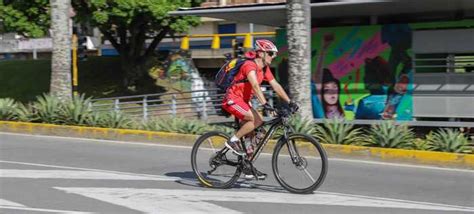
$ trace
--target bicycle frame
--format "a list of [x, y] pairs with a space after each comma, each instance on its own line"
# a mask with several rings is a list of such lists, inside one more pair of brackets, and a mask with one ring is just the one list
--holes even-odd
[[[263, 139], [259, 142], [258, 142], [256, 150], [255, 149], [253, 157], [249, 160], [251, 164], [252, 163], [256, 161], [263, 150], [263, 149], [270, 140], [270, 139], [279, 128], [283, 128], [284, 130], [283, 134], [278, 141], [278, 142], [283, 139], [284, 140], [288, 138], [288, 130], [287, 132], [288, 127], [287, 127], [283, 124], [282, 123], [283, 118], [279, 117], [269, 121], [264, 121], [263, 124], [256, 128], [257, 129], [266, 126], [270, 125], [270, 127], [266, 133]], [[293, 163], [296, 159], [298, 152], [297, 152], [295, 147], [288, 144], [291, 157], [293, 161]], [[244, 144], [243, 142], [242, 140], [242, 144]]]

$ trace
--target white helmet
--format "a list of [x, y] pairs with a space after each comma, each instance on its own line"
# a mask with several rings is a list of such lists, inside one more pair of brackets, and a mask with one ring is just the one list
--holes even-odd
[[258, 39], [260, 40], [256, 40], [255, 45], [255, 50], [259, 51], [270, 52], [278, 52], [278, 50], [276, 46], [271, 41], [264, 39]]

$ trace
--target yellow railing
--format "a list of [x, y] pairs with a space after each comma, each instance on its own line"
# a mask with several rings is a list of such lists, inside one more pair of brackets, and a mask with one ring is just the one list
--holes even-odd
[[220, 34], [197, 34], [187, 35], [183, 37], [182, 38], [181, 45], [181, 49], [184, 50], [189, 50], [189, 39], [192, 38], [213, 38], [211, 48], [214, 49], [220, 49], [220, 37], [235, 36], [244, 36], [244, 40], [243, 47], [246, 48], [252, 48], [252, 41], [251, 37], [254, 36], [263, 36], [261, 35], [273, 36], [277, 33], [274, 32], [256, 32], [252, 33], [242, 33]]

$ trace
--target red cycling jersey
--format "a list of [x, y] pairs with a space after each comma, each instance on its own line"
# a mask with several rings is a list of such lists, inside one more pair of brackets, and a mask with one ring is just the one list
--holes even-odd
[[234, 84], [228, 88], [222, 105], [223, 109], [240, 119], [244, 119], [245, 115], [250, 109], [249, 101], [252, 97], [254, 93], [253, 89], [249, 81], [239, 83], [239, 81], [246, 80], [248, 75], [250, 71], [254, 70], [256, 71], [257, 81], [260, 85], [263, 80], [270, 82], [275, 78], [268, 67], [265, 68], [265, 72], [257, 66], [255, 62], [248, 60], [241, 67], [239, 71], [234, 78]]
[[252, 97], [254, 93], [253, 89], [251, 85], [248, 81], [242, 83], [238, 83], [239, 81], [246, 80], [248, 75], [252, 70], [256, 70], [257, 81], [260, 85], [264, 79], [267, 82], [273, 81], [274, 77], [270, 70], [268, 66], [264, 68], [265, 72], [257, 66], [255, 62], [248, 59], [241, 67], [239, 71], [234, 78], [234, 84], [227, 89], [226, 98], [231, 99], [241, 99], [246, 102], [249, 102]]

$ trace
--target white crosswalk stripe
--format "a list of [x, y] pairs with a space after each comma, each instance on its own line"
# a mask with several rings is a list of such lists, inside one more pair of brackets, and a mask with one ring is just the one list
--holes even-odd
[[0, 213], [2, 209], [3, 210], [8, 210], [27, 211], [37, 212], [56, 213], [75, 214], [90, 214], [87, 212], [74, 211], [66, 210], [44, 209], [40, 208], [33, 208], [27, 207], [24, 205], [14, 202], [3, 199], [0, 198]]
[[319, 205], [352, 206], [359, 207], [371, 207], [428, 210], [474, 212], [474, 208], [421, 202], [391, 199], [387, 198], [370, 197], [332, 193], [320, 193], [309, 195], [302, 195], [275, 193], [247, 192], [225, 191], [181, 190], [159, 189], [142, 189], [120, 188], [74, 188], [54, 187], [57, 189], [111, 203], [148, 213], [187, 213], [191, 212], [196, 213], [236, 213], [230, 211], [226, 208], [215, 205], [208, 201], [233, 202], [272, 203]]
[[24, 207], [24, 205], [10, 201], [3, 199], [0, 198], [0, 206], [4, 206], [17, 207]]

